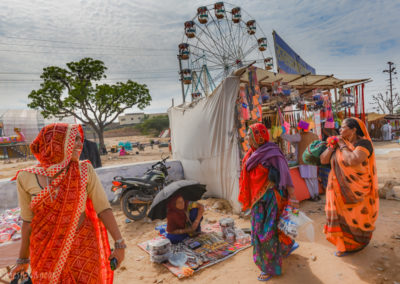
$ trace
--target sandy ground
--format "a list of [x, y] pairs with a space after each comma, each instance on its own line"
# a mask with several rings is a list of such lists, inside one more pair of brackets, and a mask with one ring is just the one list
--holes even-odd
[[[326, 240], [322, 231], [325, 221], [324, 196], [322, 200], [316, 203], [307, 201], [301, 202], [301, 208], [314, 222], [316, 238], [314, 243], [300, 242], [300, 248], [283, 262], [283, 275], [270, 280], [269, 283], [383, 283], [396, 284], [400, 283], [400, 202], [391, 200], [381, 200], [379, 216], [376, 230], [369, 246], [357, 254], [340, 258], [333, 256], [335, 248]], [[121, 231], [128, 244], [126, 258], [121, 267], [115, 274], [115, 283], [259, 283], [256, 279], [260, 272], [253, 262], [251, 248], [245, 250], [225, 261], [196, 273], [188, 279], [179, 280], [163, 266], [151, 263], [149, 259], [149, 255], [140, 249], [137, 244], [156, 237], [158, 233], [153, 229], [161, 222], [144, 220], [136, 222], [126, 223], [126, 218], [116, 205], [114, 211]], [[400, 145], [393, 143], [376, 142], [374, 145], [377, 152], [377, 165], [380, 184], [389, 179], [400, 182], [400, 177], [399, 173]], [[200, 201], [206, 205], [205, 222], [219, 219], [228, 215], [234, 218], [237, 227], [250, 228], [250, 221], [235, 215], [221, 213], [211, 208], [214, 200], [209, 199]], [[123, 163], [156, 159], [161, 154], [156, 146], [151, 152], [149, 147], [144, 153], [123, 159]], [[21, 164], [1, 165], [0, 170], [2, 175], [6, 168], [10, 172], [21, 166]], [[105, 157], [105, 164], [120, 163], [122, 159], [116, 160]]]

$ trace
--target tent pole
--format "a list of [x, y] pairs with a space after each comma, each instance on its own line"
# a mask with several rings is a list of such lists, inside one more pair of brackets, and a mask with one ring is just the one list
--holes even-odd
[[180, 78], [181, 82], [182, 94], [183, 103], [185, 103], [185, 96], [184, 85], [183, 80], [182, 65], [180, 56], [178, 54], [177, 58], [178, 57], [179, 64]]

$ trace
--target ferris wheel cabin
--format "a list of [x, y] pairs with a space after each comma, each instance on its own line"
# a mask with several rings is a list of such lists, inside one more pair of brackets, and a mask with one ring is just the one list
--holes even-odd
[[225, 10], [224, 3], [222, 2], [218, 2], [214, 4], [215, 14], [216, 18], [219, 19], [223, 19], [225, 14]]
[[188, 38], [194, 38], [196, 34], [196, 30], [195, 23], [192, 21], [186, 21], [184, 25], [185, 29], [185, 33]]
[[259, 50], [261, 51], [265, 51], [267, 48], [267, 38], [263, 37], [261, 38], [260, 38], [256, 41], [258, 41]]
[[247, 32], [251, 35], [255, 34], [256, 32], [256, 21], [254, 20], [249, 20], [246, 24], [247, 28]]
[[239, 23], [241, 20], [241, 9], [240, 7], [237, 7], [233, 8], [231, 12], [232, 14], [232, 19], [233, 23]]
[[206, 24], [208, 21], [208, 10], [206, 6], [202, 6], [197, 9], [198, 17], [198, 21], [202, 24]]
[[185, 43], [180, 43], [178, 47], [179, 47], [179, 55], [180, 59], [185, 60], [189, 59], [190, 52], [189, 49], [189, 44]]

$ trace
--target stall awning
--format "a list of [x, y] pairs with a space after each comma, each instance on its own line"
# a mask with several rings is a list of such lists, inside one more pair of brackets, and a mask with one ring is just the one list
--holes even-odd
[[384, 119], [386, 115], [387, 114], [372, 113], [368, 113], [367, 116], [367, 120], [368, 122]]
[[[346, 85], [364, 83], [371, 80], [369, 79], [339, 79], [331, 75], [316, 75], [306, 74], [302, 75], [296, 74], [287, 74], [275, 73], [258, 68], [257, 69], [257, 78], [260, 85], [264, 85], [266, 86], [270, 85], [274, 82], [278, 82], [285, 83], [298, 89], [317, 89], [315, 88], [325, 89], [340, 88]], [[248, 83], [248, 76], [249, 68], [243, 73], [244, 69], [240, 69], [235, 72], [235, 75], [241, 75], [241, 83]]]

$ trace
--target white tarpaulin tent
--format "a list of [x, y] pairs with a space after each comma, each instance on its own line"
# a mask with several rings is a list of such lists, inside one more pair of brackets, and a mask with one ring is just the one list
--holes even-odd
[[237, 132], [234, 122], [236, 101], [239, 89], [240, 77], [232, 76], [226, 79], [210, 96], [197, 102], [195, 106], [184, 105], [184, 106], [173, 107], [168, 110], [171, 132], [171, 144], [174, 159], [180, 160], [183, 166], [185, 178], [195, 180], [207, 185], [207, 196], [213, 196], [229, 200], [237, 213], [241, 209], [237, 200], [239, 189], [240, 163]]

